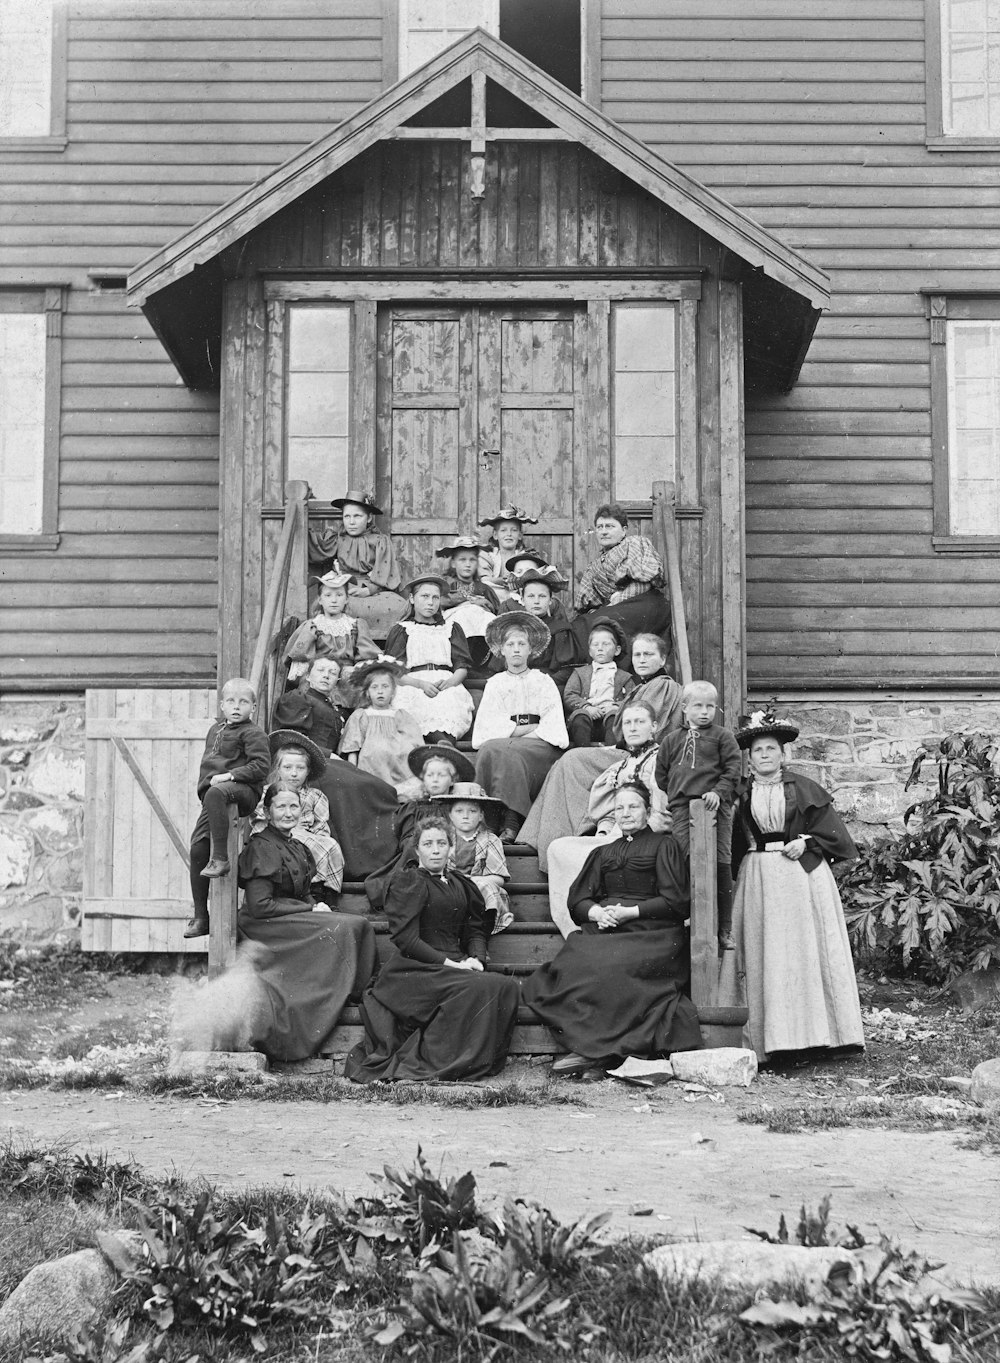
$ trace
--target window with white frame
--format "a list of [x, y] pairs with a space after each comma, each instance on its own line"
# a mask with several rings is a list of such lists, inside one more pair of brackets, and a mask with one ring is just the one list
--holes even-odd
[[0, 0], [0, 138], [27, 138], [47, 136], [53, 131], [53, 53], [54, 19], [52, 4], [47, 0]]
[[314, 495], [325, 500], [336, 496], [348, 484], [350, 389], [351, 307], [346, 304], [300, 304], [288, 306], [288, 343], [286, 367], [286, 478], [308, 481]]
[[676, 460], [677, 410], [677, 307], [669, 302], [616, 303], [612, 310], [613, 463], [613, 494], [616, 500], [626, 502], [649, 500], [653, 480], [674, 480]]
[[945, 136], [1000, 138], [1000, 4], [995, 0], [934, 0], [940, 4], [941, 108], [942, 131]]
[[1000, 318], [951, 321], [947, 323], [948, 466], [948, 532], [954, 536], [1000, 536]]
[[36, 548], [55, 547], [58, 476], [58, 438], [60, 334], [62, 290], [0, 291], [0, 546]]

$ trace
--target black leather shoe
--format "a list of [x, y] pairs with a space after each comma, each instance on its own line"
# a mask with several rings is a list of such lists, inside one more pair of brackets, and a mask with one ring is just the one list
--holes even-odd
[[195, 916], [188, 920], [182, 935], [186, 939], [196, 938], [208, 935], [210, 928], [208, 919]]

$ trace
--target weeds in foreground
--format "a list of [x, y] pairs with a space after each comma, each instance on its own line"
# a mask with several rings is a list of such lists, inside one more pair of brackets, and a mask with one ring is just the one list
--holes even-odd
[[[257, 1352], [281, 1363], [375, 1363], [388, 1357], [441, 1363], [573, 1357], [584, 1363], [643, 1363], [660, 1358], [676, 1363], [750, 1363], [761, 1356], [925, 1363], [977, 1363], [991, 1356], [988, 1347], [969, 1354], [965, 1343], [978, 1338], [981, 1346], [1000, 1331], [1000, 1298], [922, 1287], [925, 1262], [885, 1241], [875, 1260], [849, 1254], [818, 1292], [756, 1302], [711, 1282], [661, 1284], [644, 1259], [645, 1244], [603, 1240], [601, 1215], [565, 1227], [534, 1201], [515, 1198], [498, 1213], [479, 1208], [473, 1174], [445, 1180], [432, 1172], [420, 1150], [412, 1170], [384, 1169], [372, 1197], [348, 1200], [332, 1194], [306, 1195], [283, 1188], [222, 1193], [177, 1183], [148, 1186], [134, 1166], [68, 1164], [65, 1152], [22, 1151], [0, 1148], [0, 1173], [18, 1178], [17, 1194], [54, 1207], [75, 1188], [82, 1199], [118, 1198], [128, 1179], [137, 1185], [137, 1196], [119, 1200], [142, 1230], [141, 1248], [104, 1233], [98, 1242], [124, 1278], [117, 1318], [58, 1357], [71, 1363], [178, 1363], [196, 1357], [231, 1363]], [[844, 1243], [831, 1228], [829, 1199], [813, 1214], [803, 1208], [794, 1237], [803, 1244]], [[788, 1240], [784, 1219], [775, 1238]]]

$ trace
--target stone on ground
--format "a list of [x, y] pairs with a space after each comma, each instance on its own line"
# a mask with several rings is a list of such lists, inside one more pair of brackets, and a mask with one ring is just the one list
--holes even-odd
[[1000, 1106], [1000, 1057], [980, 1063], [973, 1071], [970, 1095], [973, 1101], [985, 1107], [993, 1107]]
[[201, 1075], [207, 1072], [265, 1073], [268, 1069], [267, 1058], [259, 1052], [247, 1051], [235, 1051], [191, 1050], [171, 1053], [170, 1072], [179, 1075]]
[[758, 1067], [756, 1055], [753, 1051], [735, 1047], [721, 1047], [692, 1051], [672, 1053], [671, 1060], [674, 1076], [681, 1081], [699, 1083], [715, 1086], [733, 1086], [748, 1087], [757, 1075]]
[[772, 1244], [762, 1241], [723, 1240], [681, 1242], [656, 1248], [647, 1254], [644, 1261], [658, 1276], [664, 1284], [702, 1280], [716, 1280], [727, 1289], [748, 1293], [798, 1283], [814, 1290], [823, 1285], [833, 1266], [856, 1260], [855, 1252], [835, 1247], [805, 1247], [796, 1245]]
[[[86, 1249], [37, 1266], [29, 1271], [0, 1308], [0, 1351], [14, 1350], [21, 1342], [71, 1345], [77, 1340], [83, 1328], [92, 1326], [108, 1314], [119, 1275], [106, 1257], [98, 1249]], [[141, 1237], [131, 1232], [121, 1232], [113, 1238], [121, 1242], [120, 1253], [123, 1258], [141, 1245]]]

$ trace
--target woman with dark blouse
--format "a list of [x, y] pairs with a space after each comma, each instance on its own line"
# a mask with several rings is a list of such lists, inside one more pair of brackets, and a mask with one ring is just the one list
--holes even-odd
[[594, 849], [568, 893], [569, 913], [582, 930], [571, 934], [555, 958], [535, 971], [523, 985], [523, 999], [570, 1053], [556, 1061], [553, 1072], [566, 1074], [616, 1066], [627, 1056], [651, 1058], [700, 1047], [702, 1042], [695, 1006], [684, 993], [689, 977], [689, 944], [685, 923], [689, 910], [688, 872], [684, 857], [673, 836], [648, 829], [650, 795], [645, 785], [625, 783], [615, 797], [615, 819], [622, 836]]
[[289, 836], [301, 813], [298, 793], [272, 784], [263, 797], [269, 825], [250, 838], [239, 860], [239, 882], [245, 893], [238, 920], [240, 941], [256, 944], [252, 957], [269, 1006], [256, 1019], [250, 1045], [275, 1060], [285, 1062], [332, 1054], [332, 1036], [347, 998], [361, 991], [371, 979], [377, 962], [373, 926], [363, 917], [332, 911], [312, 899], [308, 890], [316, 868], [309, 849]]
[[518, 981], [503, 975], [485, 973], [487, 954], [486, 910], [481, 892], [466, 875], [446, 869], [454, 831], [442, 817], [427, 816], [418, 827], [415, 852], [394, 872], [387, 887], [385, 907], [394, 949], [375, 984], [365, 992], [361, 1006], [366, 1038], [348, 1055], [344, 1074], [353, 1081], [478, 1079], [498, 1073], [504, 1066], [516, 1019], [519, 997]]

